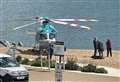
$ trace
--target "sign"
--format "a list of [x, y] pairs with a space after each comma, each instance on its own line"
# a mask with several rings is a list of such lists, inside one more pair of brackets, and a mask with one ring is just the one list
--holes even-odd
[[54, 44], [54, 48], [53, 46], [54, 50], [53, 52], [55, 56], [64, 56], [64, 42], [56, 41]]
[[40, 42], [39, 45], [40, 48], [48, 48], [49, 46], [49, 42], [47, 41], [43, 41], [45, 40], [41, 41], [43, 40], [39, 41]]
[[62, 82], [62, 65], [58, 63], [55, 65], [55, 82]]

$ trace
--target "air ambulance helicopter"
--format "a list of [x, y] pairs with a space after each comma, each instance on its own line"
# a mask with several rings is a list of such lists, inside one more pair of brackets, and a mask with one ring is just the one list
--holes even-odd
[[51, 22], [54, 23], [65, 25], [69, 25], [71, 27], [75, 27], [83, 29], [90, 30], [91, 28], [87, 26], [77, 24], [73, 23], [70, 22], [76, 22], [74, 21], [81, 22], [79, 21], [86, 22], [96, 22], [99, 20], [93, 19], [88, 19], [90, 20], [84, 19], [51, 19], [47, 17], [36, 17], [34, 21], [36, 22], [34, 22], [20, 26], [17, 27], [12, 30], [16, 30], [23, 29], [25, 27], [27, 27], [34, 24], [40, 23], [40, 26], [37, 31], [35, 36], [36, 36], [35, 40], [35, 44], [34, 49], [39, 50], [48, 49], [48, 48], [50, 45], [46, 43], [54, 44], [56, 41], [56, 35], [57, 31], [53, 25], [52, 26]]

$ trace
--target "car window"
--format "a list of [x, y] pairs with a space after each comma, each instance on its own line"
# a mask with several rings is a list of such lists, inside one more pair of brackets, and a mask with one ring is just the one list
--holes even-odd
[[15, 60], [9, 57], [3, 57], [1, 58], [0, 59], [0, 67], [18, 67], [19, 65]]

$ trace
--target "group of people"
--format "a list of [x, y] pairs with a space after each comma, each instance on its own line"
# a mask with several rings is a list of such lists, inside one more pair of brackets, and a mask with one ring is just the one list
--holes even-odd
[[[94, 57], [96, 57], [98, 52], [99, 56], [99, 57], [103, 57], [104, 47], [104, 46], [103, 42], [100, 41], [95, 38], [94, 38], [93, 42], [94, 48]], [[109, 57], [109, 54], [112, 58], [112, 44], [110, 39], [107, 39], [106, 43], [107, 57]]]

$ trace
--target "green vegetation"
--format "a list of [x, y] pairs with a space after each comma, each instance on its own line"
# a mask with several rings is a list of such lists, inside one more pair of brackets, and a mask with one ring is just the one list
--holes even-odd
[[[89, 64], [85, 66], [81, 67], [77, 64], [77, 60], [72, 58], [69, 58], [66, 63], [65, 65], [65, 69], [68, 70], [75, 70], [83, 72], [89, 72], [100, 73], [104, 73], [104, 74], [108, 73], [106, 69], [102, 68], [97, 68], [95, 65]], [[30, 60], [26, 58], [22, 58], [21, 56], [17, 56], [16, 59], [19, 63], [23, 64], [28, 65], [39, 67], [41, 67], [41, 62], [40, 58], [36, 58], [35, 60], [31, 61]], [[43, 67], [48, 67], [49, 63], [48, 60], [44, 58], [42, 60]], [[50, 63], [51, 63], [50, 67], [53, 68], [55, 68], [56, 61], [54, 60], [53, 59]]]
[[21, 62], [21, 64], [27, 64], [28, 65], [30, 61], [29, 60], [28, 58], [24, 58]]
[[53, 68], [55, 68], [56, 61], [54, 60], [49, 63], [51, 63], [50, 67]]
[[74, 58], [69, 58], [66, 64], [65, 65], [65, 69], [70, 70], [78, 70], [79, 66], [76, 64], [76, 60], [72, 59]]
[[106, 69], [102, 68], [97, 68], [95, 65], [89, 64], [88, 65], [81, 68], [81, 71], [84, 72], [89, 72], [100, 73], [104, 73], [104, 74], [108, 73]]
[[91, 64], [86, 65], [88, 66], [82, 66], [84, 67], [80, 70], [83, 72], [95, 72], [96, 68], [97, 67]]
[[97, 68], [95, 71], [95, 73], [104, 73], [104, 74], [108, 73], [106, 69], [102, 68]]
[[16, 60], [19, 64], [20, 62], [21, 64], [22, 58], [21, 56], [17, 56], [16, 59]]
[[33, 66], [41, 67], [41, 62], [38, 60], [34, 60], [32, 61], [31, 61], [30, 65]]

